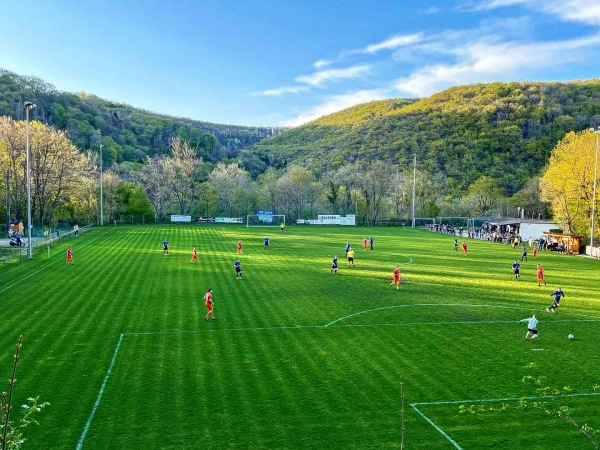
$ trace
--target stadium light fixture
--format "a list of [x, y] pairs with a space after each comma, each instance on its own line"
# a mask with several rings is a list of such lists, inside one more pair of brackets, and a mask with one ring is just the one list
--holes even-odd
[[594, 177], [593, 186], [592, 205], [591, 220], [590, 243], [590, 256], [594, 256], [594, 252], [595, 212], [596, 197], [597, 179], [598, 158], [600, 129], [591, 128], [590, 131], [594, 133], [596, 138], [595, 160], [594, 165]]
[[31, 102], [25, 102], [24, 105], [25, 109], [26, 121], [26, 167], [27, 197], [27, 235], [28, 239], [27, 254], [27, 258], [30, 259], [32, 258], [31, 239], [31, 230], [32, 226], [31, 215], [31, 190], [30, 167], [30, 148], [29, 125], [29, 111], [37, 106]]

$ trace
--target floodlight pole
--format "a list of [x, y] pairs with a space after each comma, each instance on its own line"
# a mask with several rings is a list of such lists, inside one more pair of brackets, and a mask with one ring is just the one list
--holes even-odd
[[414, 156], [414, 161], [413, 182], [412, 203], [412, 228], [415, 228], [415, 206], [416, 186], [416, 153]]
[[103, 163], [102, 150], [103, 146], [101, 143], [99, 148], [100, 164], [100, 226], [103, 226]]
[[595, 160], [594, 167], [594, 175], [593, 188], [592, 203], [591, 222], [590, 245], [590, 256], [594, 257], [594, 243], [595, 221], [595, 209], [596, 199], [597, 177], [598, 160], [599, 142], [599, 138], [600, 130], [594, 130], [592, 127], [591, 131], [595, 134], [596, 138]]
[[31, 191], [30, 168], [30, 147], [29, 124], [29, 111], [37, 105], [30, 102], [25, 102], [24, 107], [25, 107], [26, 121], [26, 171], [27, 193], [27, 235], [28, 239], [27, 254], [27, 258], [32, 259], [31, 244], [31, 229], [32, 225], [31, 216]]

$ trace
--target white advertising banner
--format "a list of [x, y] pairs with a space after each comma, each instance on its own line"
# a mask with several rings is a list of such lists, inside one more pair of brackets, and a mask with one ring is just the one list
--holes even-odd
[[225, 223], [242, 224], [244, 223], [244, 219], [242, 218], [230, 218], [220, 217], [216, 217], [215, 220], [216, 223]]
[[341, 215], [318, 215], [318, 219], [301, 219], [297, 220], [297, 224], [316, 225], [356, 225], [355, 215], [339, 216]]
[[335, 225], [340, 224], [340, 215], [318, 215], [317, 223], [328, 225], [331, 224]]
[[191, 222], [191, 216], [181, 215], [171, 215], [171, 222]]
[[348, 215], [344, 217], [340, 217], [340, 225], [349, 225], [353, 226], [356, 225], [355, 215]]

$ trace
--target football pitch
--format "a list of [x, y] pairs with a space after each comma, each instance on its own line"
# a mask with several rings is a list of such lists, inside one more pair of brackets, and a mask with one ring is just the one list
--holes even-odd
[[[575, 449], [594, 448], [589, 439], [570, 424], [536, 409], [498, 411], [503, 404], [516, 405], [521, 397], [537, 398], [537, 387], [548, 386], [558, 389], [548, 401], [556, 407], [567, 404], [575, 421], [600, 429], [600, 355], [597, 338], [600, 332], [600, 262], [588, 258], [543, 252], [521, 263], [521, 281], [515, 281], [510, 264], [522, 254], [511, 246], [468, 239], [468, 255], [453, 251], [453, 237], [418, 229], [390, 228], [288, 226], [282, 236], [278, 229], [204, 225], [153, 225], [97, 228], [34, 255], [34, 260], [0, 270], [0, 380], [9, 380], [16, 340], [24, 335], [13, 400], [13, 420], [19, 419], [19, 407], [32, 395], [52, 404], [36, 417], [41, 424], [26, 428], [26, 449], [400, 449], [403, 405], [406, 449]], [[533, 344], [524, 340], [527, 325], [517, 322], [536, 313], [539, 318], [539, 336]], [[212, 287], [216, 320], [206, 320], [203, 294]], [[545, 312], [558, 285], [566, 294], [555, 314]], [[344, 249], [347, 241], [355, 248], [356, 267], [347, 267]], [[548, 286], [537, 287], [535, 264], [543, 265]], [[399, 290], [390, 286], [395, 266], [401, 269], [402, 283]], [[459, 413], [459, 406], [491, 409], [477, 414]], [[374, 238], [374, 251], [361, 248], [364, 236]], [[329, 273], [334, 254], [340, 259], [338, 275]], [[73, 247], [74, 265], [64, 264], [68, 245]], [[240, 257], [243, 279], [237, 280], [233, 262]], [[539, 386], [523, 380], [532, 373], [542, 381]], [[190, 263], [193, 246], [198, 248], [199, 264]], [[162, 241], [169, 240], [169, 256], [163, 255]], [[237, 255], [236, 242], [243, 240], [243, 254]], [[263, 237], [271, 237], [269, 249], [263, 249]]]

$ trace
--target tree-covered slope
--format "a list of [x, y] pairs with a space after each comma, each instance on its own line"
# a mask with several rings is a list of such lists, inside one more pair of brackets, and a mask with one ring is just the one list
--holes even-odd
[[252, 171], [260, 162], [282, 166], [297, 162], [318, 171], [339, 167], [348, 162], [382, 160], [403, 165], [410, 165], [414, 154], [418, 158], [420, 167], [453, 178], [463, 190], [483, 175], [491, 176], [510, 194], [517, 191], [546, 165], [551, 149], [567, 132], [584, 129], [600, 121], [600, 80], [561, 82], [494, 83], [470, 85], [451, 88], [424, 99], [398, 99], [370, 102], [322, 118], [274, 137], [262, 141], [243, 151], [242, 156], [247, 168]]
[[70, 139], [82, 150], [90, 148], [102, 142], [106, 148], [113, 149], [113, 160], [107, 163], [129, 161], [142, 161], [149, 155], [168, 153], [170, 139], [174, 136], [179, 136], [187, 140], [206, 161], [216, 162], [237, 157], [241, 149], [262, 139], [282, 132], [285, 128], [267, 127], [253, 127], [217, 124], [158, 114], [123, 104], [102, 99], [96, 96], [84, 93], [68, 93], [59, 91], [53, 86], [35, 77], [23, 77], [0, 68], [0, 116], [8, 116], [17, 120], [24, 120], [24, 101], [30, 101], [36, 104], [30, 115], [32, 120], [38, 120], [59, 130], [67, 131]]

